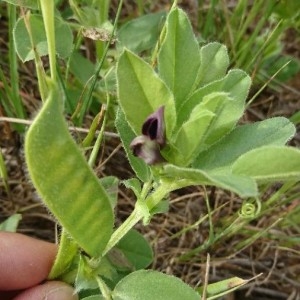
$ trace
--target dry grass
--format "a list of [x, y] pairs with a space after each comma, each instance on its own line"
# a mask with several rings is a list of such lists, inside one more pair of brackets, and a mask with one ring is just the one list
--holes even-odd
[[[250, 223], [245, 227], [243, 232], [220, 240], [210, 247], [196, 254], [189, 261], [180, 261], [179, 256], [197, 247], [207, 240], [209, 233], [209, 224], [207, 219], [192, 230], [176, 235], [180, 231], [196, 223], [199, 219], [207, 214], [207, 209], [205, 201], [205, 192], [202, 187], [192, 187], [175, 192], [170, 195], [170, 209], [167, 214], [155, 216], [149, 225], [145, 227], [140, 224], [136, 227], [144, 234], [151, 244], [155, 253], [155, 257], [152, 268], [178, 276], [186, 282], [195, 287], [203, 284], [205, 272], [207, 252], [211, 257], [210, 262], [209, 283], [234, 276], [249, 278], [263, 272], [260, 277], [234, 294], [230, 295], [225, 299], [300, 299], [300, 244], [283, 247], [281, 241], [281, 237], [300, 238], [299, 222], [295, 227], [274, 226], [269, 234], [257, 239], [254, 243], [238, 251], [234, 251], [239, 243], [248, 238], [246, 232], [260, 232], [275, 222], [283, 213], [295, 208], [300, 204], [300, 200], [296, 200], [292, 203], [280, 207]], [[23, 137], [12, 130], [11, 124], [0, 122], [0, 146], [4, 155], [9, 179], [9, 194], [5, 190], [3, 184], [0, 180], [0, 222], [15, 213], [22, 213], [22, 219], [18, 231], [32, 236], [51, 241], [55, 240], [55, 222], [41, 203], [28, 179], [23, 152]], [[299, 97], [300, 93], [300, 74], [291, 81], [277, 90], [265, 90], [247, 111], [242, 122], [251, 122], [279, 115], [288, 117], [300, 109]], [[130, 178], [132, 174], [129, 165], [117, 139], [113, 138], [105, 140], [105, 146], [101, 154], [96, 171], [99, 176], [108, 175], [113, 175], [123, 179]], [[233, 215], [238, 212], [241, 207], [242, 200], [235, 195], [223, 191], [210, 188], [207, 192], [212, 210], [222, 207], [213, 216], [214, 229], [217, 231], [223, 228]], [[22, 66], [20, 73], [23, 84], [21, 96], [30, 115], [34, 114], [39, 104], [37, 97], [36, 80], [33, 76], [31, 63]], [[118, 205], [116, 211], [118, 218], [118, 223], [124, 220], [130, 213], [134, 206], [134, 198], [132, 194], [120, 185]], [[287, 39], [286, 50], [300, 58], [300, 46], [295, 46], [292, 39]], [[299, 133], [290, 143], [296, 146], [300, 145]], [[6, 53], [5, 40], [1, 39], [1, 55]], [[271, 191], [276, 190], [276, 185]]]

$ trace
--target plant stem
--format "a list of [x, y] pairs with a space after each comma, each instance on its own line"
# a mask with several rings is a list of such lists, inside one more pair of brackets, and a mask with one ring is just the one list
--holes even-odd
[[79, 119], [80, 123], [81, 122], [86, 111], [90, 105], [92, 97], [92, 94], [95, 88], [98, 77], [104, 63], [104, 61], [108, 52], [111, 42], [113, 39], [115, 31], [116, 31], [117, 23], [118, 22], [123, 4], [123, 0], [120, 0], [118, 7], [118, 8], [111, 35], [109, 40], [107, 43], [105, 48], [103, 52], [103, 55], [97, 67], [97, 69], [92, 79], [92, 82], [87, 95], [86, 101], [84, 101], [83, 106], [80, 112]]
[[40, 0], [40, 4], [42, 12], [47, 40], [48, 46], [49, 60], [51, 76], [52, 80], [56, 83], [56, 53], [55, 36], [54, 15], [54, 0], [50, 0], [44, 1], [45, 0]]
[[[137, 200], [135, 207], [133, 211], [125, 221], [124, 223], [120, 225], [112, 235], [110, 240], [107, 245], [102, 255], [106, 255], [128, 232], [135, 225], [145, 216], [145, 205], [148, 212], [152, 210], [169, 192], [178, 188], [178, 182], [171, 183], [169, 182], [165, 182], [160, 185], [155, 191], [148, 196], [145, 200], [141, 198]], [[145, 190], [149, 190], [149, 186], [147, 184]]]
[[29, 37], [32, 49], [34, 53], [35, 63], [36, 70], [38, 79], [39, 90], [41, 97], [41, 98], [44, 103], [48, 95], [48, 89], [46, 81], [46, 74], [40, 57], [38, 53], [37, 52], [36, 46], [34, 42], [32, 33], [31, 29], [30, 16], [30, 11], [25, 14], [24, 16], [24, 23], [26, 27]]
[[93, 167], [95, 163], [102, 141], [104, 134], [105, 127], [107, 122], [107, 116], [110, 104], [110, 98], [108, 92], [107, 93], [107, 104], [102, 104], [102, 108], [104, 111], [104, 116], [101, 128], [91, 153], [88, 163], [91, 167]]
[[151, 211], [154, 207], [158, 205], [161, 200], [168, 194], [172, 191], [191, 185], [191, 181], [182, 179], [180, 180], [176, 180], [172, 181], [166, 180], [161, 181], [161, 183], [156, 190], [152, 193], [146, 198], [145, 202], [149, 211]]
[[132, 213], [129, 216], [120, 227], [116, 229], [114, 233], [112, 235], [102, 255], [103, 257], [128, 233], [128, 231], [142, 219], [143, 215], [140, 210], [138, 206], [136, 206]]

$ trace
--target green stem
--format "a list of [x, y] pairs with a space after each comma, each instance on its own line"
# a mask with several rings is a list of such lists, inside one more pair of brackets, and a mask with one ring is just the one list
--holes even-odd
[[209, 201], [207, 193], [205, 186], [204, 187], [204, 195], [206, 203], [208, 213], [209, 225], [209, 242], [212, 243], [214, 239], [214, 230], [213, 226], [211, 210]]
[[159, 203], [168, 193], [177, 188], [174, 188], [174, 184], [161, 184], [156, 190], [147, 197], [145, 202], [148, 209], [150, 211], [156, 206], [159, 204]]
[[92, 97], [92, 94], [95, 88], [96, 84], [98, 80], [98, 77], [103, 65], [111, 43], [113, 39], [114, 35], [120, 15], [122, 6], [124, 0], [120, 0], [118, 7], [118, 8], [111, 35], [109, 41], [108, 41], [104, 50], [103, 55], [97, 67], [97, 69], [92, 79], [91, 87], [89, 89], [87, 96], [87, 101], [84, 102], [80, 113], [79, 120], [81, 122], [85, 113], [87, 109], [90, 105]]
[[150, 211], [156, 206], [157, 206], [162, 199], [168, 194], [172, 191], [191, 185], [191, 182], [188, 180], [183, 180], [175, 180], [171, 182], [169, 181], [162, 181], [160, 186], [152, 193], [146, 198], [145, 202], [148, 209]]
[[102, 141], [104, 135], [104, 131], [106, 126], [108, 110], [109, 110], [110, 100], [109, 94], [107, 92], [107, 104], [103, 104], [104, 112], [104, 116], [101, 128], [91, 153], [88, 163], [91, 167], [93, 167], [95, 163]]
[[129, 216], [112, 235], [102, 255], [103, 257], [128, 233], [128, 231], [142, 219], [143, 215], [138, 206], [136, 206], [132, 213]]
[[38, 79], [39, 91], [43, 102], [45, 101], [48, 95], [48, 89], [46, 81], [46, 76], [41, 59], [38, 53], [37, 52], [36, 46], [34, 42], [32, 33], [31, 29], [30, 16], [30, 12], [29, 10], [24, 17], [24, 23], [26, 27], [29, 37], [31, 46], [34, 53], [35, 63], [36, 70]]
[[[112, 235], [110, 240], [107, 245], [102, 255], [104, 256], [106, 254], [127, 234], [129, 230], [133, 228], [133, 226], [137, 224], [145, 215], [145, 205], [148, 211], [151, 211], [169, 192], [178, 188], [178, 182], [172, 183], [167, 183], [162, 183], [159, 187], [144, 200], [141, 197], [136, 203], [135, 208], [129, 217], [125, 221]], [[149, 185], [146, 185], [145, 190], [149, 190]]]
[[49, 61], [50, 67], [51, 77], [54, 82], [56, 82], [56, 55], [55, 36], [54, 15], [54, 0], [50, 0], [44, 1], [45, 0], [40, 0], [40, 5], [42, 12], [44, 23], [47, 40], [48, 45]]

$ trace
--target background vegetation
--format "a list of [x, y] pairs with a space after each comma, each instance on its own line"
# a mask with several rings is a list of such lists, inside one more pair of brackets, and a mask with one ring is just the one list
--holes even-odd
[[[264, 273], [253, 282], [236, 292], [237, 299], [299, 299], [300, 231], [299, 184], [295, 183], [267, 185], [261, 189], [260, 209], [255, 202], [244, 202], [235, 194], [214, 188], [193, 187], [180, 190], [171, 194], [171, 203], [168, 213], [154, 217], [149, 226], [136, 225], [152, 244], [155, 256], [152, 268], [176, 275], [194, 287], [204, 280], [208, 253], [210, 257], [209, 281], [213, 282], [233, 276], [247, 278]], [[61, 86], [66, 92], [66, 115], [73, 129], [75, 139], [83, 144], [88, 153], [92, 141], [85, 137], [90, 128], [98, 128], [103, 122], [108, 89], [111, 102], [106, 119], [106, 133], [99, 155], [95, 156], [94, 169], [99, 177], [112, 175], [122, 179], [130, 178], [132, 173], [114, 127], [114, 119], [116, 111], [116, 84], [114, 76], [114, 69], [119, 47], [125, 46], [150, 58], [163, 24], [163, 19], [171, 5], [170, 1], [124, 1], [115, 36], [111, 42], [106, 59], [101, 62], [117, 10], [117, 1], [56, 1], [57, 9], [70, 27], [57, 29], [61, 34], [58, 73]], [[298, 0], [284, 1], [211, 1], [179, 1], [179, 5], [188, 13], [200, 44], [204, 44], [210, 41], [219, 41], [228, 47], [231, 66], [241, 68], [250, 74], [254, 83], [250, 92], [247, 111], [240, 123], [247, 123], [277, 116], [285, 116], [298, 126], [300, 122], [300, 42], [300, 16]], [[0, 58], [0, 167], [1, 171], [0, 194], [0, 222], [16, 212], [23, 215], [17, 231], [51, 241], [55, 240], [55, 222], [39, 201], [31, 185], [27, 180], [23, 152], [23, 140], [25, 129], [40, 106], [37, 74], [29, 53], [20, 60], [17, 55], [25, 52], [17, 48], [12, 36], [18, 17], [26, 15], [26, 10], [1, 1], [0, 6], [1, 21]], [[117, 223], [124, 220], [133, 209], [132, 195], [122, 184], [118, 189]], [[299, 148], [300, 138], [298, 133], [288, 144]], [[98, 72], [100, 62], [102, 67], [97, 82], [90, 81], [91, 76]], [[208, 218], [207, 200], [211, 211], [212, 219]], [[21, 36], [24, 25], [19, 23], [19, 31]], [[41, 59], [45, 66], [48, 62], [46, 56]], [[93, 83], [95, 88], [92, 94], [88, 94]], [[100, 28], [96, 32], [90, 28]]]

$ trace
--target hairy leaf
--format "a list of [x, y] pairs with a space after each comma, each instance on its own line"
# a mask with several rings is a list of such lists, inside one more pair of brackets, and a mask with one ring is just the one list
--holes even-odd
[[201, 153], [194, 164], [195, 167], [208, 170], [211, 169], [216, 169], [228, 167], [243, 154], [251, 150], [262, 146], [271, 145], [284, 145], [295, 133], [295, 127], [288, 119], [281, 117], [277, 117], [258, 122], [237, 127], [229, 134], [219, 142], [205, 151]]
[[237, 160], [232, 166], [232, 170], [233, 174], [249, 176], [257, 180], [265, 182], [272, 181], [283, 181], [300, 180], [300, 150], [291, 147], [279, 146], [265, 146], [248, 152], [241, 156]]
[[25, 143], [25, 156], [29, 173], [34, 185], [42, 199], [50, 210], [66, 230], [85, 251], [92, 256], [99, 256], [106, 245], [112, 233], [113, 223], [113, 215], [112, 206], [108, 196], [92, 169], [89, 167], [84, 157], [68, 132], [68, 128], [62, 113], [62, 102], [57, 88], [53, 86], [46, 102], [30, 127], [26, 136]]
[[194, 86], [200, 64], [200, 56], [198, 44], [187, 16], [181, 9], [174, 9], [168, 16], [166, 24], [166, 36], [161, 46], [158, 58], [158, 67], [160, 76], [166, 83], [174, 95], [176, 108], [178, 108], [180, 105], [192, 91]]
[[112, 300], [154, 300], [167, 300], [165, 299], [180, 300], [184, 299], [193, 300], [200, 300], [200, 295], [189, 286], [183, 282], [178, 278], [155, 271], [147, 270], [141, 270], [132, 273], [120, 281], [116, 286], [112, 294]]
[[158, 109], [161, 106], [165, 106], [165, 113], [166, 131], [167, 135], [171, 133], [174, 127], [176, 119], [173, 97], [164, 83], [147, 63], [131, 52], [126, 49], [121, 55], [119, 59], [117, 70], [118, 88], [119, 100], [126, 119], [136, 135], [140, 135], [142, 126], [148, 116]]

